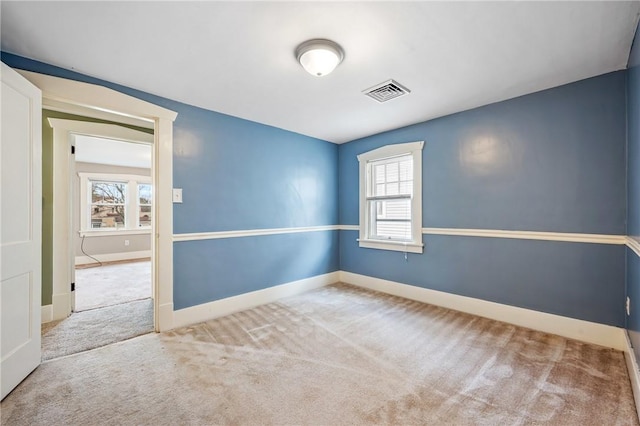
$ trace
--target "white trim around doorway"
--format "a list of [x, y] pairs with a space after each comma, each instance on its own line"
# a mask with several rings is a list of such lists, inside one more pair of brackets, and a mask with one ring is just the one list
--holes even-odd
[[153, 124], [154, 134], [153, 152], [155, 193], [154, 217], [156, 218], [152, 234], [154, 238], [152, 249], [153, 266], [152, 277], [154, 284], [154, 322], [156, 331], [163, 331], [173, 328], [173, 217], [172, 190], [173, 142], [173, 123], [178, 113], [105, 87], [26, 71], [17, 71], [43, 91], [43, 105], [55, 101], [59, 112], [66, 103], [71, 107], [68, 112], [77, 113], [77, 107], [81, 107], [84, 115], [105, 119], [105, 113], [113, 117], [112, 120], [117, 121], [119, 117], [133, 118], [146, 123]]

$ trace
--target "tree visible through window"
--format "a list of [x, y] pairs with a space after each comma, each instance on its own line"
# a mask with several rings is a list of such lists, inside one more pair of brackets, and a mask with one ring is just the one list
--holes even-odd
[[81, 231], [98, 231], [106, 233], [110, 231], [127, 232], [146, 232], [152, 227], [153, 219], [153, 188], [150, 177], [142, 175], [108, 174], [104, 173], [88, 173], [80, 172], [80, 206], [82, 214], [80, 219]]
[[152, 203], [152, 186], [149, 184], [138, 184], [138, 227], [151, 227]]
[[127, 186], [125, 183], [100, 181], [91, 181], [91, 228], [124, 228], [126, 221], [125, 213], [126, 199], [126, 190]]

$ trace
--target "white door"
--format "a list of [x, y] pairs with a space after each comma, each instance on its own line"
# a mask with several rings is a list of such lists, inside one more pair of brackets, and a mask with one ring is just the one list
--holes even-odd
[[2, 399], [39, 365], [41, 360], [41, 221], [42, 217], [41, 206], [41, 160], [41, 91], [2, 62], [1, 75], [0, 163], [1, 167], [0, 198], [0, 252], [0, 386]]

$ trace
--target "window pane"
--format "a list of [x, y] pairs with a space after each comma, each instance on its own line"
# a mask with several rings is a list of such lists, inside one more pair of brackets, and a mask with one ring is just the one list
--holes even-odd
[[411, 204], [409, 199], [402, 199], [398, 200], [391, 200], [377, 201], [377, 203], [383, 204], [382, 210], [385, 212], [384, 219], [405, 220], [411, 220]]
[[152, 202], [152, 193], [151, 188], [152, 188], [150, 184], [139, 184], [138, 187], [139, 200], [139, 204], [143, 205], [146, 204], [151, 204]]
[[401, 181], [399, 184], [400, 188], [399, 189], [400, 194], [406, 195], [410, 195], [412, 194], [413, 182], [411, 181]]
[[399, 166], [398, 162], [391, 162], [393, 163], [388, 163], [386, 166], [386, 182], [397, 182], [399, 179]]
[[372, 218], [372, 237], [376, 238], [398, 240], [411, 240], [411, 202], [408, 198], [399, 200], [377, 200], [371, 203], [372, 208], [375, 213]]
[[377, 235], [374, 237], [380, 238], [398, 240], [411, 240], [411, 222], [398, 222], [378, 221], [376, 225]]
[[139, 206], [139, 221], [138, 226], [141, 227], [151, 226], [151, 220], [152, 214], [151, 210], [152, 210], [151, 206]]
[[394, 183], [390, 183], [386, 184], [386, 194], [384, 195], [397, 195], [399, 194], [398, 187], [398, 183], [396, 182], [392, 182]]
[[380, 165], [375, 165], [374, 168], [374, 180], [376, 184], [381, 184], [385, 182], [385, 168], [384, 164]]
[[92, 199], [92, 203], [97, 204], [125, 204], [126, 184], [114, 182], [103, 182], [93, 181], [91, 183]]
[[113, 228], [115, 229], [124, 228], [125, 222], [124, 205], [115, 205], [111, 206], [107, 205], [91, 205], [91, 228]]
[[410, 159], [401, 161], [399, 166], [400, 168], [400, 179], [401, 181], [405, 181], [412, 180], [413, 178], [413, 168], [412, 166], [413, 162], [411, 158]]
[[373, 196], [402, 195], [411, 195], [413, 188], [413, 160], [411, 156], [404, 156], [376, 161], [371, 163], [373, 170], [373, 184], [372, 186]]

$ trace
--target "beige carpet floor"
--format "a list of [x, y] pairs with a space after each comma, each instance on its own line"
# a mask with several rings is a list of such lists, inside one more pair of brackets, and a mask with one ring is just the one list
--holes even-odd
[[42, 328], [42, 359], [47, 360], [92, 349], [135, 337], [143, 334], [153, 332], [153, 300], [149, 298], [80, 312], [74, 312], [69, 318], [53, 323], [44, 324]]
[[99, 307], [109, 306], [140, 299], [152, 297], [151, 272], [151, 263], [149, 259], [141, 261], [106, 264], [104, 266], [76, 269], [75, 273], [76, 289], [76, 311], [82, 311]]
[[44, 363], [0, 404], [2, 424], [32, 425], [104, 424], [109, 425], [202, 425], [225, 424], [248, 425], [357, 425], [361, 424], [498, 425], [550, 424], [555, 425], [638, 425], [623, 353], [608, 349], [412, 301], [338, 284], [215, 320], [161, 334], [148, 334], [134, 339]]

